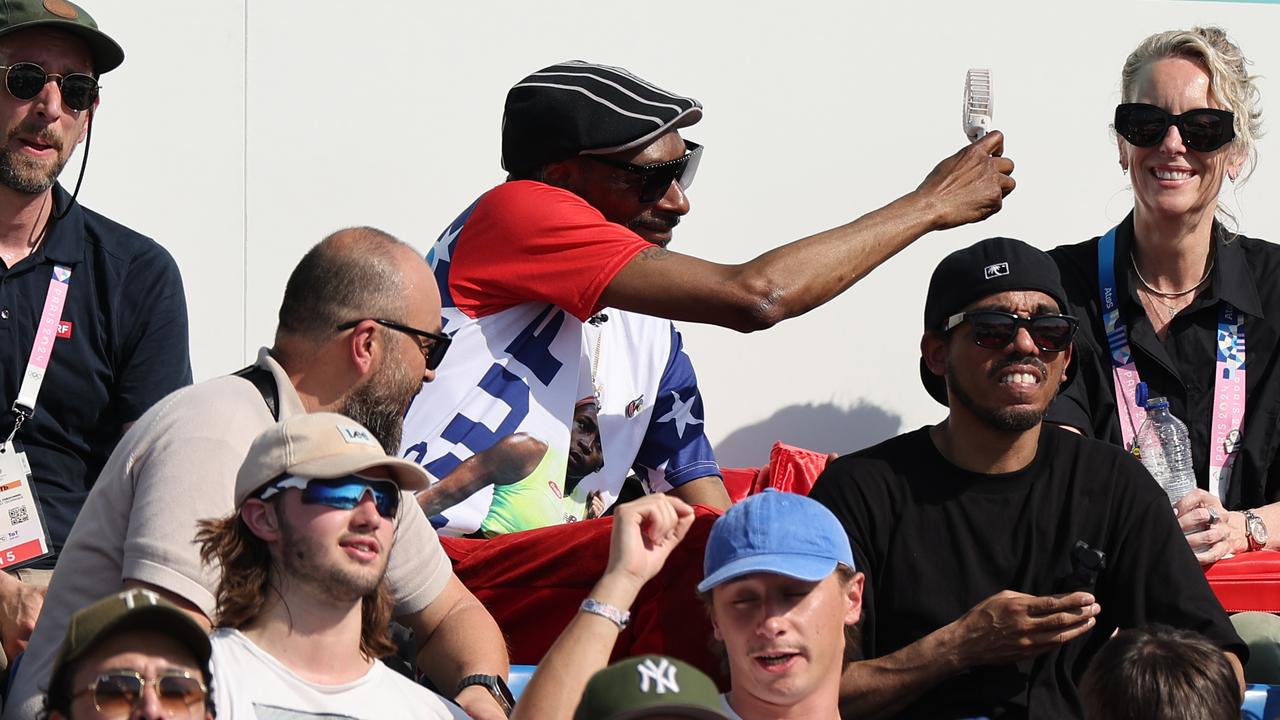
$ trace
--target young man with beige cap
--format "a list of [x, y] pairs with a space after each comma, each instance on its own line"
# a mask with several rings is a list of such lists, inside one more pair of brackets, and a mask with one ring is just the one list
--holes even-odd
[[461, 710], [376, 660], [395, 651], [387, 632], [392, 600], [384, 577], [400, 512], [419, 512], [409, 492], [427, 487], [428, 474], [414, 463], [388, 456], [370, 431], [346, 417], [331, 412], [295, 416], [272, 427], [254, 441], [235, 481], [236, 512], [222, 519], [203, 521], [197, 537], [205, 563], [221, 565], [223, 576], [216, 593], [218, 627], [212, 636], [216, 697], [224, 718], [298, 717], [389, 718], [468, 718]]

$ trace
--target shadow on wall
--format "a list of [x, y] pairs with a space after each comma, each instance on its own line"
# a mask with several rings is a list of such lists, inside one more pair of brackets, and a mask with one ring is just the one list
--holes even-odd
[[759, 466], [768, 462], [771, 447], [777, 441], [821, 452], [837, 452], [843, 454], [860, 450], [897, 434], [901, 426], [901, 417], [875, 405], [861, 402], [852, 408], [843, 408], [831, 403], [796, 405], [785, 407], [761, 422], [734, 431], [715, 447], [716, 457], [722, 467], [746, 467]]

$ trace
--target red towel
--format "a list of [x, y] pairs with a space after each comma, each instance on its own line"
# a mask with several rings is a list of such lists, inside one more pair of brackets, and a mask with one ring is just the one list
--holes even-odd
[[[577, 611], [580, 604], [603, 573], [608, 557], [612, 517], [598, 519], [497, 536], [489, 541], [441, 537], [442, 544], [454, 563], [455, 573], [493, 615], [508, 640], [512, 663], [536, 665]], [[669, 557], [662, 571], [642, 588], [631, 610], [631, 623], [614, 644], [613, 660], [646, 653], [666, 654], [685, 660], [710, 675], [726, 691], [729, 681], [711, 651], [712, 629], [695, 587], [703, 577], [702, 564], [707, 536], [719, 511], [695, 505], [696, 520], [685, 538]]]

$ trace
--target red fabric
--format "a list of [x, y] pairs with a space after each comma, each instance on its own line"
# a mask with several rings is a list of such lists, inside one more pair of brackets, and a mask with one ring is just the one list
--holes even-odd
[[772, 448], [768, 473], [761, 473], [753, 492], [759, 492], [769, 487], [788, 492], [804, 495], [808, 494], [817, 478], [826, 467], [828, 460], [827, 454], [792, 446], [777, 441]]
[[628, 229], [608, 221], [589, 203], [569, 191], [532, 181], [514, 181], [502, 184], [482, 196], [464, 224], [450, 260], [449, 291], [458, 309], [471, 318], [487, 316], [525, 302], [546, 302], [559, 306], [584, 321], [600, 309], [599, 296], [623, 266], [650, 244]]
[[722, 477], [725, 488], [732, 502], [737, 503], [752, 493], [755, 488], [760, 470], [756, 468], [722, 468]]
[[[606, 567], [613, 519], [605, 518], [501, 535], [487, 541], [442, 537], [441, 542], [454, 564], [454, 572], [496, 619], [507, 638], [513, 664], [537, 664], [576, 612]], [[614, 648], [613, 660], [639, 654], [660, 653], [684, 659], [716, 679], [723, 691], [729, 686], [718, 661], [710, 652], [711, 626], [695, 589], [702, 576], [702, 565], [707, 536], [719, 512], [703, 506], [695, 506], [697, 517], [685, 540], [673, 551], [661, 572], [642, 588], [631, 610], [631, 624], [620, 635]]]
[[1269, 550], [1243, 553], [1216, 563], [1206, 569], [1206, 575], [1211, 587], [1227, 612], [1259, 611], [1263, 612], [1280, 613], [1280, 552]]

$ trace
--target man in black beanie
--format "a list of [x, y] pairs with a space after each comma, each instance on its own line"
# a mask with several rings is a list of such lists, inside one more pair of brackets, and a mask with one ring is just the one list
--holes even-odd
[[1052, 718], [1081, 716], [1077, 686], [1090, 659], [1117, 629], [1159, 623], [1200, 632], [1224, 650], [1239, 675], [1246, 650], [1209, 587], [1174, 518], [1166, 495], [1134, 457], [1115, 447], [1041, 422], [1060, 385], [1070, 381], [1075, 318], [1061, 314], [1066, 302], [1056, 265], [1045, 253], [1017, 240], [995, 237], [949, 255], [937, 266], [928, 288], [920, 374], [928, 393], [950, 409], [947, 419], [831, 463], [809, 495], [833, 510], [848, 532], [858, 568], [865, 572], [861, 653], [842, 676], [842, 712], [847, 716]]
[[[848, 224], [781, 246], [739, 266], [713, 263], [667, 250], [675, 227], [690, 208], [688, 195], [703, 149], [680, 134], [703, 117], [699, 101], [664, 90], [620, 68], [575, 61], [549, 66], [521, 80], [507, 94], [502, 129], [502, 159], [509, 181], [485, 193], [446, 229], [429, 256], [442, 292], [446, 328], [456, 346], [448, 384], [424, 389], [407, 416], [402, 454], [419, 461], [438, 479], [512, 434], [539, 440], [549, 449], [525, 480], [494, 491], [487, 487], [433, 518], [434, 524], [456, 533], [474, 532], [491, 512], [521, 519], [519, 530], [582, 518], [589, 494], [612, 505], [627, 474], [633, 470], [652, 490], [671, 492], [687, 502], [723, 507], [729, 504], [703, 425], [702, 403], [693, 369], [670, 319], [711, 323], [746, 332], [765, 328], [828, 302], [889, 257], [927, 232], [978, 221], [997, 211], [1014, 184], [998, 131], [941, 162], [917, 190]], [[588, 393], [596, 395], [605, 466], [570, 493], [564, 492], [564, 469], [574, 402]], [[782, 167], [766, 174], [781, 179]]]

